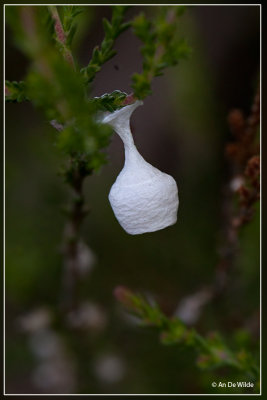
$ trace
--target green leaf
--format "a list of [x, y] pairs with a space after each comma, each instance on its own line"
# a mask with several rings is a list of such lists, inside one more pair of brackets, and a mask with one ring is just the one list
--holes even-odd
[[105, 18], [104, 17], [102, 21], [104, 30], [105, 31], [106, 39], [111, 39], [113, 35], [113, 28], [109, 21]]
[[71, 44], [73, 40], [75, 34], [77, 30], [77, 24], [72, 24], [72, 25], [69, 30], [67, 34], [66, 44], [67, 46], [71, 46]]

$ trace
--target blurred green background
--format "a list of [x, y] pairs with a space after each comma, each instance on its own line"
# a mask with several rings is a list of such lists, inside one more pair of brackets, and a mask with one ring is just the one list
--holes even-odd
[[[70, 193], [59, 172], [65, 158], [55, 146], [55, 132], [46, 119], [28, 103], [6, 105], [6, 319], [6, 393], [17, 393], [217, 393], [211, 386], [211, 381], [247, 380], [230, 369], [217, 371], [199, 371], [195, 365], [195, 352], [178, 347], [163, 347], [154, 330], [143, 329], [119, 307], [112, 294], [116, 285], [124, 285], [155, 298], [168, 315], [174, 313], [182, 299], [212, 281], [217, 259], [217, 247], [222, 195], [221, 186], [225, 177], [224, 146], [231, 139], [226, 120], [229, 110], [238, 107], [248, 114], [259, 75], [260, 7], [238, 6], [191, 6], [180, 21], [180, 31], [187, 39], [193, 50], [190, 58], [153, 81], [153, 93], [132, 116], [132, 127], [136, 146], [147, 161], [175, 178], [178, 184], [180, 201], [177, 224], [158, 232], [134, 236], [126, 234], [116, 220], [108, 201], [108, 193], [123, 165], [123, 145], [115, 134], [107, 150], [109, 163], [85, 182], [85, 195], [91, 211], [83, 226], [83, 238], [93, 252], [92, 267], [83, 280], [80, 289], [80, 315], [69, 315], [67, 328], [55, 318], [62, 293], [62, 263], [60, 250], [64, 219], [61, 207], [68, 203]], [[258, 333], [254, 326], [259, 307], [259, 206], [252, 222], [242, 230], [238, 261], [223, 299], [206, 307], [196, 326], [202, 334], [219, 329], [233, 348], [246, 347], [257, 353]], [[106, 64], [95, 80], [92, 95], [97, 96], [118, 89], [130, 93], [131, 74], [141, 70], [140, 43], [128, 30], [116, 42], [117, 55]], [[74, 53], [82, 66], [88, 62], [93, 48], [103, 37], [102, 18], [111, 16], [110, 7], [86, 7], [80, 22]], [[7, 27], [5, 60], [6, 80], [23, 80], [29, 63], [13, 45], [11, 34]], [[129, 9], [129, 17], [144, 8], [140, 6]], [[145, 8], [153, 16], [155, 6]]]

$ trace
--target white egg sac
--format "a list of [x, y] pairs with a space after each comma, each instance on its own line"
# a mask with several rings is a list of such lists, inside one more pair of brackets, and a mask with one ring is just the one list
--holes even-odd
[[102, 122], [110, 124], [124, 142], [125, 152], [125, 163], [123, 168], [112, 187], [109, 194], [109, 200], [112, 208], [117, 219], [126, 232], [133, 235], [156, 231], [176, 223], [178, 206], [179, 202], [178, 197], [178, 189], [175, 180], [169, 175], [160, 171], [144, 160], [137, 150], [134, 144], [130, 128], [130, 117], [132, 113], [142, 102], [138, 101], [107, 115], [103, 118]]

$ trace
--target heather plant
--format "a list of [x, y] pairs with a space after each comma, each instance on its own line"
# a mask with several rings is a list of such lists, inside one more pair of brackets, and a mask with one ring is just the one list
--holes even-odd
[[[108, 125], [99, 122], [98, 113], [107, 111], [111, 112], [133, 102], [137, 99], [143, 99], [151, 93], [151, 82], [154, 77], [162, 74], [165, 68], [175, 65], [189, 54], [190, 49], [183, 38], [176, 34], [177, 20], [184, 11], [184, 7], [159, 7], [157, 16], [152, 22], [141, 13], [128, 22], [126, 15], [128, 6], [113, 6], [111, 21], [103, 19], [104, 38], [100, 46], [95, 47], [88, 65], [81, 68], [73, 57], [71, 50], [71, 45], [77, 26], [76, 19], [84, 9], [74, 6], [26, 7], [8, 7], [6, 14], [7, 21], [13, 32], [15, 44], [32, 62], [24, 81], [16, 82], [6, 81], [6, 101], [18, 102], [30, 101], [44, 112], [45, 116], [56, 130], [56, 145], [66, 154], [67, 162], [62, 175], [73, 191], [73, 199], [67, 211], [67, 227], [64, 231], [64, 256], [66, 268], [69, 301], [73, 301], [71, 293], [74, 289], [77, 276], [79, 252], [79, 231], [87, 211], [84, 201], [82, 187], [85, 178], [98, 170], [107, 161], [103, 149], [108, 145], [112, 130]], [[130, 28], [142, 40], [143, 72], [133, 75], [132, 80], [133, 93], [127, 94], [118, 90], [104, 94], [100, 97], [90, 97], [90, 88], [96, 75], [101, 69], [102, 65], [115, 55], [114, 44], [117, 37]]]
[[[62, 257], [63, 261], [63, 295], [60, 308], [62, 314], [75, 314], [79, 305], [78, 287], [82, 277], [82, 252], [88, 254], [89, 249], [81, 235], [81, 228], [89, 211], [84, 198], [85, 179], [101, 169], [107, 161], [105, 150], [113, 133], [111, 126], [103, 123], [102, 117], [142, 100], [152, 94], [152, 81], [164, 74], [166, 68], [175, 67], [181, 62], [190, 62], [191, 49], [178, 26], [185, 10], [185, 6], [157, 6], [152, 19], [145, 11], [128, 19], [128, 6], [113, 6], [111, 20], [103, 18], [103, 41], [94, 48], [87, 65], [81, 66], [72, 51], [72, 43], [79, 26], [79, 19], [86, 8], [81, 6], [51, 6], [6, 6], [6, 21], [12, 32], [14, 43], [30, 62], [30, 66], [23, 81], [5, 81], [5, 102], [30, 102], [43, 113], [44, 117], [55, 130], [55, 144], [65, 156], [65, 164], [60, 173], [64, 181], [70, 188], [72, 193], [69, 206], [64, 209], [66, 223], [63, 233]], [[259, 94], [258, 92], [247, 120], [239, 109], [229, 113], [229, 127], [235, 138], [226, 148], [231, 174], [227, 182], [227, 193], [223, 198], [230, 210], [225, 221], [226, 228], [220, 248], [214, 281], [210, 286], [204, 288], [205, 298], [202, 306], [221, 296], [227, 284], [235, 258], [235, 250], [238, 245], [239, 231], [252, 219], [255, 205], [259, 198], [259, 171], [260, 167], [258, 142], [259, 118]], [[116, 298], [141, 321], [141, 326], [155, 327], [160, 333], [160, 342], [165, 346], [193, 347], [198, 354], [196, 365], [203, 370], [219, 369], [223, 367], [232, 368], [246, 375], [255, 384], [254, 390], [259, 391], [259, 368], [257, 358], [245, 348], [232, 349], [218, 332], [204, 335], [189, 327], [177, 316], [168, 318], [157, 304], [151, 304], [143, 295], [133, 293], [130, 289], [118, 286], [114, 293]], [[141, 42], [142, 70], [131, 75], [132, 93], [125, 93], [118, 89], [95, 98], [91, 94], [94, 80], [104, 64], [116, 54], [114, 47], [117, 38], [129, 29]], [[234, 191], [231, 186], [233, 181], [237, 182], [238, 177], [240, 182]]]

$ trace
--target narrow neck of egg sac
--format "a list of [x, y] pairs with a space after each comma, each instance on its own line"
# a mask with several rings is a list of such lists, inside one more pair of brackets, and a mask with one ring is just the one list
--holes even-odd
[[138, 151], [135, 146], [130, 128], [130, 119], [131, 115], [136, 108], [143, 103], [137, 100], [136, 102], [107, 115], [102, 119], [102, 123], [106, 123], [113, 127], [113, 128], [123, 141], [125, 150], [125, 163], [123, 168], [112, 187], [109, 194], [109, 200], [112, 208], [117, 219], [126, 232], [133, 235], [156, 231], [176, 223], [178, 206], [179, 202], [178, 197], [178, 189], [175, 180], [169, 175], [162, 172], [145, 161]]
[[139, 106], [144, 103], [141, 101], [137, 101], [130, 105], [116, 111], [110, 114], [104, 118], [103, 122], [109, 124], [115, 131], [119, 135], [122, 140], [124, 145], [125, 157], [125, 162], [124, 167], [128, 167], [131, 164], [138, 160], [140, 161], [144, 159], [137, 150], [135, 146], [133, 138], [130, 127], [130, 118], [134, 110]]

